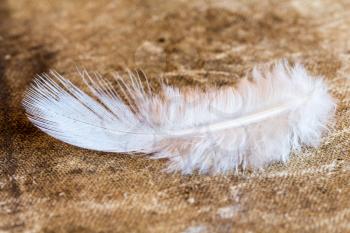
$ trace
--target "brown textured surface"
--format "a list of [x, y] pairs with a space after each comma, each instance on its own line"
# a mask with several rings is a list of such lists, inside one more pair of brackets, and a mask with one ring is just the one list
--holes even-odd
[[[350, 80], [350, 6], [346, 0], [340, 1], [284, 1], [247, 1], [212, 0], [198, 1], [124, 0], [120, 1], [0, 0], [0, 232], [184, 232], [188, 233], [223, 232], [350, 232], [350, 151], [349, 132]], [[336, 128], [318, 149], [305, 149], [299, 156], [295, 155], [287, 165], [277, 164], [258, 174], [247, 173], [234, 176], [184, 176], [162, 173], [166, 161], [153, 161], [143, 157], [134, 157], [108, 153], [98, 153], [69, 146], [51, 138], [34, 128], [26, 119], [20, 104], [23, 92], [35, 74], [54, 68], [74, 79], [75, 65], [82, 65], [88, 69], [107, 73], [125, 68], [142, 68], [152, 77], [164, 74], [176, 85], [232, 85], [255, 64], [271, 61], [283, 57], [296, 61], [302, 61], [313, 73], [325, 75], [333, 93], [339, 100]]]

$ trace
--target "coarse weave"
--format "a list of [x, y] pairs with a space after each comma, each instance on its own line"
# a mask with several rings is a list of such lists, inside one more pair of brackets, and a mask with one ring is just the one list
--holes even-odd
[[[205, 0], [179, 1], [167, 0], [73, 0], [0, 0], [0, 232], [157, 232], [161, 233], [262, 232], [350, 232], [350, 143], [349, 139], [350, 97], [350, 5], [348, 0], [316, 0], [312, 1], [294, 0]], [[23, 94], [35, 75], [55, 69], [81, 87], [82, 82], [77, 75], [76, 65], [106, 75], [128, 68], [144, 70], [151, 82], [159, 77], [167, 78], [173, 85], [181, 86], [235, 85], [254, 65], [268, 63], [281, 58], [304, 63], [311, 73], [324, 76], [338, 104], [335, 126], [318, 149], [305, 148], [286, 164], [275, 164], [260, 172], [246, 172], [225, 176], [165, 174], [162, 169], [166, 167], [166, 161], [151, 160], [146, 157], [88, 151], [58, 141], [36, 129], [26, 118], [21, 105]]]

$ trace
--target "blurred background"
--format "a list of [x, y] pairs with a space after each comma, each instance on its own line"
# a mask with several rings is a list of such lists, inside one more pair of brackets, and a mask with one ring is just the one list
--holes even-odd
[[[350, 43], [350, 2], [346, 0], [239, 0], [191, 0], [113, 0], [88, 1], [84, 0], [0, 0], [0, 232], [177, 232], [192, 233], [217, 232], [350, 232], [350, 202], [349, 195], [350, 161], [349, 124], [350, 86], [349, 74]], [[331, 93], [338, 99], [337, 122], [334, 129], [319, 149], [306, 148], [286, 165], [275, 164], [262, 173], [243, 173], [227, 176], [184, 176], [162, 172], [166, 162], [118, 154], [94, 152], [76, 148], [57, 141], [34, 128], [25, 117], [21, 104], [23, 93], [35, 75], [54, 69], [77, 83], [81, 83], [76, 71], [76, 65], [105, 75], [127, 69], [142, 69], [150, 78], [165, 77], [177, 86], [233, 85], [255, 65], [271, 62], [281, 58], [304, 63], [313, 74], [323, 75], [331, 88]]]

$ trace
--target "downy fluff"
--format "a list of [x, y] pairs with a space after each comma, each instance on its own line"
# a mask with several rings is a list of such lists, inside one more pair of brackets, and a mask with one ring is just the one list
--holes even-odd
[[275, 161], [287, 162], [292, 151], [299, 151], [302, 145], [317, 146], [320, 142], [321, 135], [327, 130], [327, 125], [333, 116], [335, 109], [335, 102], [328, 93], [326, 84], [321, 77], [314, 77], [307, 73], [303, 66], [298, 64], [292, 67], [285, 62], [279, 62], [269, 68], [253, 70], [251, 80], [243, 78], [236, 88], [227, 87], [203, 91], [198, 89], [184, 91], [172, 86], [162, 85], [160, 93], [154, 93], [147, 83], [143, 85], [136, 75], [130, 74], [129, 82], [124, 81], [121, 77], [115, 77], [118, 91], [111, 85], [114, 84], [96, 75], [91, 77], [85, 70], [81, 74], [92, 95], [87, 94], [57, 73], [44, 74], [36, 79], [28, 90], [23, 101], [29, 120], [44, 132], [62, 141], [80, 147], [100, 151], [124, 153], [142, 152], [158, 159], [169, 159], [167, 171], [178, 171], [187, 174], [197, 170], [204, 173], [224, 173], [234, 171], [240, 168], [261, 168]]

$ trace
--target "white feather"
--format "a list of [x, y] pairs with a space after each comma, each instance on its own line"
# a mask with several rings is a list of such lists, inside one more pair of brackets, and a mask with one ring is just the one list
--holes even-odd
[[120, 77], [116, 78], [122, 98], [109, 82], [97, 75], [92, 78], [85, 70], [81, 75], [95, 98], [88, 95], [56, 72], [51, 72], [50, 76], [45, 74], [35, 80], [25, 96], [23, 104], [31, 121], [44, 132], [67, 143], [80, 147], [94, 150], [112, 152], [141, 152], [150, 154], [154, 158], [165, 158], [169, 160], [168, 171], [180, 171], [188, 174], [196, 170], [206, 173], [223, 173], [236, 170], [240, 167], [247, 168], [261, 168], [275, 161], [288, 161], [291, 151], [299, 151], [302, 145], [317, 146], [335, 112], [335, 102], [329, 94], [323, 78], [310, 76], [300, 64], [290, 68], [285, 62], [279, 62], [269, 69], [254, 69], [252, 73], [253, 80], [243, 79], [236, 89], [229, 87], [204, 91], [197, 89], [182, 91], [177, 88], [163, 85], [159, 94], [153, 93], [148, 84], [144, 86], [136, 75], [130, 74], [130, 84], [126, 84]]

